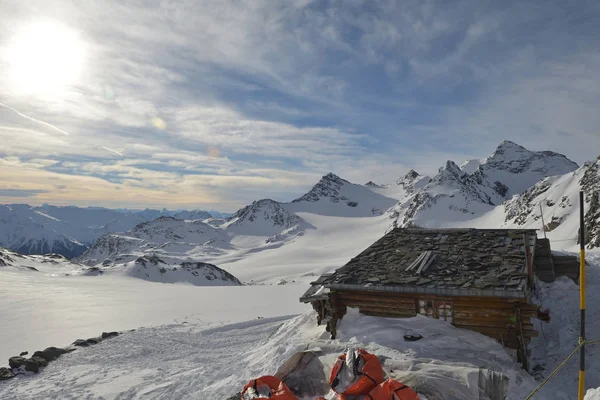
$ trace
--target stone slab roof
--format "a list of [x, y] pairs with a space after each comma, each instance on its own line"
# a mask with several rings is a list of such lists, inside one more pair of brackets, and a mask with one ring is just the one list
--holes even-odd
[[426, 293], [480, 295], [485, 291], [489, 294], [495, 293], [502, 296], [524, 296], [527, 290], [526, 258], [524, 236], [529, 233], [531, 246], [536, 230], [490, 229], [435, 229], [395, 228], [334, 273], [313, 283], [314, 286], [322, 286], [334, 289], [351, 288], [362, 290], [415, 292]]

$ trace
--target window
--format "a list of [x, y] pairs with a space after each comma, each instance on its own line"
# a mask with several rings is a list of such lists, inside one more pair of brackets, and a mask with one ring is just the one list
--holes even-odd
[[451, 302], [438, 301], [437, 303], [438, 319], [442, 319], [448, 322], [453, 323], [453, 307]]
[[418, 300], [419, 310], [419, 314], [427, 316], [427, 317], [441, 319], [450, 323], [454, 323], [453, 316], [453, 305], [451, 301], [435, 300], [428, 299]]
[[434, 318], [434, 312], [433, 301], [429, 300], [419, 300], [419, 313], [426, 316]]

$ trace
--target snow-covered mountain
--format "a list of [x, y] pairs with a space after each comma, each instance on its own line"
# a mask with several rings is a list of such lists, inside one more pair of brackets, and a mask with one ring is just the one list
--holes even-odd
[[103, 265], [89, 268], [82, 274], [87, 275], [123, 274], [129, 276], [154, 282], [171, 283], [189, 283], [196, 286], [238, 286], [243, 284], [236, 277], [224, 270], [212, 264], [195, 261], [182, 261], [178, 263], [168, 262], [153, 254], [147, 254], [127, 262], [114, 264], [104, 263]]
[[362, 185], [354, 184], [330, 172], [322, 178], [309, 192], [285, 205], [286, 209], [291, 212], [306, 212], [320, 215], [344, 217], [368, 217], [376, 215], [381, 215], [396, 203], [395, 199], [376, 193], [369, 188]]
[[[471, 220], [491, 211], [503, 202], [522, 192], [546, 177], [574, 171], [579, 166], [564, 156], [553, 152], [532, 152], [512, 142], [505, 141], [488, 157], [480, 161], [474, 172], [470, 173], [466, 172], [464, 163], [462, 169], [452, 161], [448, 161], [431, 181], [402, 200], [395, 206], [391, 215], [396, 226], [421, 226], [426, 227], [449, 226]], [[473, 167], [472, 161], [469, 166]]]
[[550, 233], [551, 239], [578, 243], [580, 206], [579, 195], [580, 190], [584, 190], [585, 198], [585, 219], [588, 248], [600, 247], [600, 159], [593, 162], [588, 162], [572, 173], [546, 178], [530, 188], [520, 195], [507, 202], [492, 213], [483, 216], [479, 223], [491, 224], [495, 223], [503, 226], [532, 228], [542, 228], [542, 211], [546, 231]]
[[4, 248], [0, 248], [0, 268], [10, 268], [18, 270], [38, 272], [43, 271], [54, 273], [58, 273], [68, 271], [80, 271], [82, 266], [69, 260], [65, 257], [59, 254], [53, 253], [42, 255], [26, 255]]
[[67, 224], [51, 216], [25, 205], [0, 205], [0, 246], [12, 249], [18, 252], [26, 254], [34, 254], [57, 253], [70, 257], [76, 256], [85, 250], [85, 244], [66, 233], [61, 232], [75, 233]]
[[39, 207], [34, 207], [24, 204], [13, 204], [9, 205], [0, 205], [0, 246], [6, 247], [25, 254], [41, 254], [54, 252], [71, 258], [82, 254], [94, 240], [109, 232], [121, 232], [130, 229], [138, 224], [163, 216], [172, 216], [179, 219], [196, 220], [203, 220], [212, 217], [208, 212], [197, 210], [191, 211], [179, 210], [175, 211], [146, 209], [142, 211], [114, 210], [98, 207], [81, 208], [72, 206], [53, 206], [46, 204]]
[[224, 249], [230, 248], [230, 238], [228, 233], [222, 229], [216, 228], [198, 220], [184, 220], [171, 217], [160, 217], [155, 220], [139, 224], [127, 232], [106, 234], [97, 240], [92, 245], [78, 260], [88, 265], [119, 263], [127, 262], [148, 254], [159, 255], [168, 262], [172, 259], [176, 263], [181, 260], [196, 259], [207, 254], [219, 253]]
[[378, 194], [401, 201], [426, 185], [432, 180], [429, 176], [422, 176], [414, 170], [412, 168], [408, 173], [391, 184], [376, 184], [371, 181], [364, 185], [377, 194]]
[[86, 276], [127, 276], [154, 282], [167, 283], [185, 283], [197, 286], [234, 286], [243, 284], [236, 277], [224, 270], [212, 264], [196, 261], [181, 261], [177, 263], [169, 263], [155, 255], [142, 255], [134, 260], [121, 263], [106, 263], [96, 266], [90, 267], [68, 259], [60, 254], [26, 255], [0, 247], [0, 272], [3, 268], [15, 271], [23, 271], [53, 277]]
[[270, 199], [262, 199], [242, 208], [232, 215], [222, 227], [228, 231], [236, 234], [264, 236], [272, 236], [291, 229], [299, 231], [308, 228], [309, 224], [295, 214], [287, 210], [283, 204]]
[[476, 183], [485, 187], [494, 204], [498, 204], [514, 195], [519, 194], [546, 177], [565, 174], [575, 170], [580, 166], [563, 155], [549, 151], [530, 151], [521, 146], [510, 141], [503, 141], [493, 154], [486, 158], [476, 170], [471, 175]]

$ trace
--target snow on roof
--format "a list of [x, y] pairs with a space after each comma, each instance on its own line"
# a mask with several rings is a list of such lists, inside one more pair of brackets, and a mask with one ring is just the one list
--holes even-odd
[[[526, 257], [524, 247], [524, 234], [536, 235], [534, 229], [433, 229], [395, 228], [330, 276], [313, 283], [333, 289], [340, 289], [421, 293], [434, 293], [444, 295], [468, 295], [475, 296], [486, 295], [506, 297], [524, 297], [526, 293]], [[305, 302], [310, 295], [308, 292], [302, 298]]]

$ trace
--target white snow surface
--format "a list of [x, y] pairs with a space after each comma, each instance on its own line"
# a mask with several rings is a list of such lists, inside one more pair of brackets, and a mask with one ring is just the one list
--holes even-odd
[[599, 388], [593, 389], [589, 389], [586, 393], [584, 400], [600, 400], [600, 386]]
[[460, 165], [460, 169], [465, 172], [469, 174], [471, 174], [476, 171], [479, 166], [486, 160], [484, 159], [468, 159], [470, 160], [466, 160], [461, 164]]

